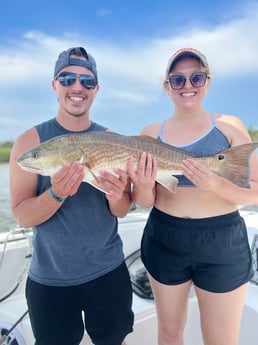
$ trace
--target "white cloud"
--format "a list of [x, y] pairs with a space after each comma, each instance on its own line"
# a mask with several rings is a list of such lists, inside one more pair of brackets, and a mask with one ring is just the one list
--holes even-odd
[[[168, 58], [176, 50], [184, 46], [190, 46], [198, 48], [206, 54], [215, 75], [222, 75], [226, 78], [234, 74], [258, 73], [258, 32], [257, 28], [258, 18], [258, 5], [254, 6], [245, 12], [240, 19], [230, 21], [211, 28], [198, 27], [188, 28], [179, 35], [172, 35], [153, 40], [139, 41], [136, 36], [134, 41], [125, 39], [123, 45], [117, 44], [92, 37], [88, 37], [83, 33], [64, 33], [62, 37], [55, 37], [43, 32], [30, 31], [6, 45], [0, 44], [0, 74], [5, 86], [0, 96], [0, 103], [5, 105], [5, 109], [0, 110], [1, 123], [8, 120], [2, 120], [7, 116], [18, 113], [21, 119], [20, 108], [25, 116], [32, 116], [30, 108], [37, 109], [37, 101], [40, 96], [45, 100], [46, 111], [52, 111], [55, 107], [56, 98], [50, 99], [51, 89], [50, 82], [52, 78], [54, 65], [58, 54], [63, 50], [71, 46], [82, 45], [96, 58], [101, 88], [96, 107], [105, 108], [107, 112], [113, 113], [113, 109], [118, 105], [128, 109], [128, 116], [133, 112], [132, 108], [140, 104], [154, 104], [163, 95], [162, 82]], [[26, 100], [27, 112], [23, 109], [13, 93], [20, 89], [29, 96]], [[104, 10], [101, 15], [110, 15], [109, 11]], [[39, 86], [44, 86], [44, 90], [39, 90]]]
[[98, 68], [101, 73], [101, 78], [112, 75], [118, 80], [137, 80], [137, 84], [155, 84], [160, 83], [163, 77], [167, 60], [174, 51], [183, 46], [193, 46], [203, 51], [207, 56], [213, 68], [220, 73], [248, 72], [253, 71], [258, 72], [257, 60], [258, 56], [258, 32], [257, 28], [258, 16], [258, 5], [248, 12], [240, 19], [220, 25], [213, 29], [193, 28], [179, 35], [153, 40], [137, 42], [137, 36], [134, 43], [125, 41], [123, 46], [111, 44], [95, 38], [77, 34], [66, 33], [62, 38], [52, 37], [46, 34], [32, 31], [28, 32], [10, 47], [0, 46], [0, 72], [2, 76], [6, 75], [6, 80], [9, 84], [23, 82], [38, 75], [47, 78], [52, 75], [53, 66], [59, 52], [72, 45], [85, 43], [88, 50], [96, 56]]

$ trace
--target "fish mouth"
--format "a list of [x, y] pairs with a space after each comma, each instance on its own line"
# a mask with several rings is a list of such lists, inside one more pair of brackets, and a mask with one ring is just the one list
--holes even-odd
[[23, 163], [19, 161], [17, 161], [17, 164], [23, 169], [29, 172], [39, 172], [40, 174], [41, 170], [42, 169], [35, 167], [32, 168], [31, 166], [30, 166]]

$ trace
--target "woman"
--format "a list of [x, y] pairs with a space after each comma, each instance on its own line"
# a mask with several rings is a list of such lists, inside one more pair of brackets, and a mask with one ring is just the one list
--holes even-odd
[[[248, 282], [253, 275], [250, 251], [244, 222], [238, 212], [238, 204], [258, 204], [258, 182], [257, 171], [258, 167], [257, 156], [253, 153], [250, 160], [250, 188], [241, 188], [213, 172], [207, 167], [191, 159], [183, 161], [182, 168], [184, 176], [180, 176], [176, 193], [171, 193], [162, 186], [155, 183], [157, 165], [150, 155], [143, 154], [140, 160], [138, 171], [133, 171], [133, 161], [129, 161], [129, 173], [134, 185], [133, 195], [134, 202], [144, 207], [149, 207], [154, 205], [144, 231], [141, 248], [143, 261], [148, 272], [155, 299], [158, 321], [158, 345], [182, 345], [184, 327], [186, 322], [189, 290], [193, 283], [199, 306], [203, 340], [205, 345], [237, 345], [241, 316], [248, 286]], [[252, 142], [247, 130], [237, 117], [209, 112], [204, 109], [202, 104], [210, 85], [211, 79], [210, 69], [205, 56], [194, 48], [184, 48], [177, 51], [170, 59], [167, 66], [164, 87], [174, 105], [174, 113], [165, 121], [149, 125], [142, 130], [141, 134], [150, 136], [199, 156], [209, 155], [227, 148], [245, 143]]]

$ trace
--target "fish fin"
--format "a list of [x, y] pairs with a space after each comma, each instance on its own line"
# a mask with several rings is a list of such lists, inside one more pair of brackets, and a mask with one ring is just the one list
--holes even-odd
[[176, 187], [178, 183], [178, 179], [170, 173], [168, 172], [165, 173], [163, 172], [157, 174], [157, 176], [156, 181], [160, 184], [165, 188], [171, 192], [174, 193], [176, 192]]
[[235, 184], [241, 187], [248, 188], [250, 187], [249, 181], [249, 177], [250, 173], [249, 168], [250, 155], [258, 147], [258, 143], [252, 143], [244, 144], [232, 147], [228, 149], [222, 151], [216, 154], [217, 160], [221, 163], [217, 172], [222, 177], [226, 178]]
[[85, 175], [83, 181], [93, 186], [93, 187], [106, 194], [107, 194], [110, 192], [100, 183], [98, 178], [89, 167], [85, 166]]
[[106, 194], [109, 194], [109, 191], [102, 186], [100, 186], [102, 185], [98, 183], [97, 184], [95, 180], [84, 180], [84, 182], [86, 182], [95, 188], [102, 192]]

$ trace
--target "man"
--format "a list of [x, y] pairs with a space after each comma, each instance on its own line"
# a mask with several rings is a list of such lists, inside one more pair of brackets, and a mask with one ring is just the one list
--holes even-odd
[[65, 165], [51, 177], [37, 175], [21, 170], [15, 162], [18, 155], [32, 147], [55, 136], [71, 133], [97, 130], [104, 131], [108, 129], [91, 121], [89, 112], [99, 89], [95, 59], [82, 46], [61, 52], [55, 65], [52, 87], [58, 98], [58, 108], [56, 117], [31, 128], [17, 138], [12, 150], [10, 162], [10, 190], [12, 211], [19, 224], [24, 227], [33, 227], [33, 241], [34, 249], [26, 287], [26, 295], [32, 328], [37, 345], [79, 345], [84, 333], [84, 325], [93, 343], [97, 345], [121, 345], [126, 335], [132, 331], [133, 322], [131, 282], [124, 260], [121, 240], [117, 231], [117, 217], [124, 216], [131, 206], [130, 183], [125, 172], [118, 169], [115, 176], [107, 172], [101, 172], [101, 182], [110, 193], [106, 195], [83, 181], [84, 170], [79, 162]]

